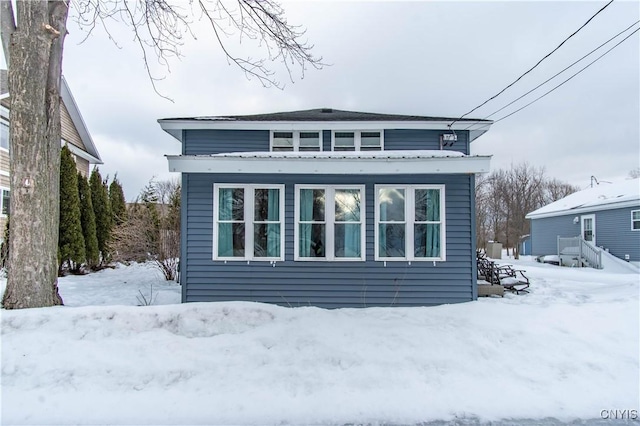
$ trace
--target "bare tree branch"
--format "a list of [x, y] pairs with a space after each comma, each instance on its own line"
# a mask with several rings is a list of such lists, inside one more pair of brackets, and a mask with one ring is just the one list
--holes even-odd
[[[283, 64], [292, 83], [294, 79], [295, 68], [299, 68], [303, 79], [308, 64], [317, 69], [323, 68], [322, 58], [315, 58], [311, 52], [313, 46], [300, 40], [305, 36], [305, 30], [298, 26], [289, 25], [281, 6], [274, 0], [197, 0], [195, 4], [199, 11], [199, 19], [206, 18], [216, 41], [228, 62], [240, 68], [248, 79], [255, 78], [265, 87], [284, 87], [275, 77], [275, 73], [266, 63], [279, 61]], [[171, 100], [157, 91], [156, 82], [162, 78], [154, 77], [150, 67], [151, 51], [160, 64], [170, 73], [170, 59], [179, 58], [186, 35], [196, 39], [196, 35], [192, 30], [194, 19], [198, 14], [181, 7], [179, 1], [161, 0], [142, 0], [132, 4], [124, 0], [76, 0], [76, 21], [87, 33], [87, 37], [92, 33], [99, 21], [111, 39], [116, 42], [107, 27], [114, 21], [121, 21], [133, 30], [134, 40], [142, 52], [145, 69], [155, 92], [160, 96]], [[240, 44], [244, 38], [255, 42], [265, 51], [266, 57], [261, 59], [245, 58], [236, 55], [229, 49], [226, 38], [238, 34]]]

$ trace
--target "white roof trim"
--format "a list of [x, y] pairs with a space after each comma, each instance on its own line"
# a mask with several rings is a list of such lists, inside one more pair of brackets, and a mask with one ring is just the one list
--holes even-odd
[[402, 157], [383, 154], [374, 156], [358, 156], [341, 153], [320, 156], [306, 155], [290, 155], [264, 156], [253, 153], [226, 155], [192, 156], [168, 155], [169, 171], [188, 173], [215, 173], [228, 174], [233, 173], [266, 174], [379, 174], [387, 175], [408, 174], [464, 174], [489, 172], [491, 156], [460, 156], [450, 157], [424, 156]]
[[101, 160], [100, 156], [83, 119], [81, 115], [78, 107], [63, 75], [62, 77], [60, 95], [69, 113], [73, 123], [76, 128], [87, 151], [87, 154], [97, 161], [94, 163], [103, 164]]
[[80, 148], [67, 141], [62, 140], [62, 146], [66, 145], [73, 154], [84, 159], [88, 161], [92, 164], [104, 164], [100, 159], [93, 156], [88, 153]]
[[483, 129], [480, 134], [474, 134], [474, 140], [487, 131], [493, 122], [487, 122], [469, 121], [457, 122], [450, 128], [451, 121], [318, 121], [263, 121], [231, 120], [208, 120], [162, 119], [158, 121], [163, 130], [180, 140], [182, 130], [218, 129], [223, 130], [261, 130], [284, 131], [329, 130], [369, 130], [392, 129], [421, 129], [446, 131], [451, 129], [461, 131], [473, 125], [480, 125]]
[[630, 200], [617, 203], [610, 203], [576, 208], [538, 214], [529, 213], [525, 217], [528, 219], [538, 219], [562, 216], [578, 215], [583, 213], [587, 213], [597, 211], [601, 211], [633, 207], [640, 207], [640, 200]]

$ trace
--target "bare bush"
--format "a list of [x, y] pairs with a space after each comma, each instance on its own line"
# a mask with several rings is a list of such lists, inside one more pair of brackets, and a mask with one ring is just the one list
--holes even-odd
[[176, 181], [168, 181], [157, 182], [152, 179], [135, 202], [130, 204], [127, 211], [128, 220], [115, 228], [113, 235], [114, 260], [123, 262], [136, 261], [152, 261], [162, 273], [166, 280], [177, 280], [180, 251], [180, 184]]
[[155, 231], [151, 212], [143, 205], [134, 202], [127, 210], [128, 219], [121, 224], [115, 227], [112, 233], [112, 238], [113, 260], [119, 262], [127, 263], [132, 261], [137, 262], [142, 262], [153, 260], [153, 254], [155, 251], [155, 243], [154, 239]]

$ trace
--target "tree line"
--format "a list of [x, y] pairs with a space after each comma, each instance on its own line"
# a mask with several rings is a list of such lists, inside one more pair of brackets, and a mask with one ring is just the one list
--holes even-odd
[[476, 177], [476, 244], [478, 248], [485, 248], [488, 241], [494, 241], [502, 243], [507, 250], [513, 249], [514, 257], [519, 258], [519, 243], [521, 238], [530, 233], [530, 222], [524, 217], [530, 212], [579, 190], [579, 188], [554, 178], [547, 177], [543, 167], [535, 167], [525, 162], [512, 166], [507, 170], [499, 169], [487, 175], [480, 175]]
[[122, 187], [116, 176], [109, 185], [108, 179], [103, 179], [97, 167], [93, 169], [89, 179], [76, 171], [76, 166], [70, 151], [65, 145], [61, 151], [60, 190], [60, 209], [58, 253], [59, 276], [69, 272], [80, 273], [102, 269], [112, 261], [111, 237], [114, 227], [127, 220], [126, 203]]

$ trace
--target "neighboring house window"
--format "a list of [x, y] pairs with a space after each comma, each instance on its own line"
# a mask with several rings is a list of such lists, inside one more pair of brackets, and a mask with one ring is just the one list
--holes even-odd
[[214, 249], [213, 258], [217, 260], [262, 260], [269, 261], [284, 260], [284, 185], [251, 185], [229, 184], [214, 184]]
[[634, 230], [640, 230], [640, 210], [636, 210], [631, 212], [631, 229]]
[[9, 124], [3, 121], [1, 122], [0, 123], [0, 148], [2, 148], [8, 150], [9, 148]]
[[383, 148], [383, 131], [332, 131], [332, 147], [333, 151], [381, 151]]
[[338, 260], [355, 261], [365, 260], [364, 243], [365, 233], [364, 186], [310, 186], [296, 185], [295, 209], [296, 213], [295, 228], [295, 260]]
[[444, 185], [408, 186], [386, 186], [376, 185], [376, 227], [375, 232], [376, 260], [445, 260], [445, 228]]
[[6, 216], [9, 214], [10, 198], [10, 193], [9, 189], [3, 189], [5, 188], [1, 189], [1, 199], [0, 212], [2, 216]]
[[318, 131], [273, 131], [271, 134], [271, 151], [321, 151], [322, 143], [322, 132]]

